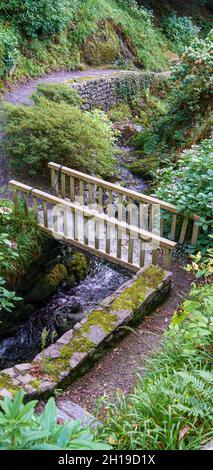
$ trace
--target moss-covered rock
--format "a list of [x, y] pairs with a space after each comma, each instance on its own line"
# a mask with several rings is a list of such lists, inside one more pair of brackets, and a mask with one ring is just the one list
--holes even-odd
[[57, 265], [53, 267], [49, 273], [44, 276], [26, 297], [25, 300], [32, 303], [38, 303], [44, 300], [50, 296], [60, 285], [67, 277], [67, 271], [66, 267], [62, 264], [57, 264]]
[[144, 157], [134, 162], [127, 165], [126, 165], [129, 170], [134, 174], [138, 176], [145, 177], [149, 178], [153, 176], [153, 171], [154, 173], [157, 169], [159, 165], [159, 163], [156, 157], [148, 156], [150, 157]]
[[75, 253], [74, 253], [71, 259], [66, 263], [66, 267], [68, 275], [68, 277], [67, 281], [70, 286], [74, 286], [75, 284], [81, 282], [79, 281], [83, 280], [88, 273], [90, 269], [90, 265], [88, 257], [86, 257], [83, 253], [77, 252]]
[[86, 42], [83, 48], [83, 56], [87, 63], [94, 66], [98, 66], [104, 64], [113, 64], [120, 55], [120, 46], [119, 39], [113, 27], [109, 22], [105, 21], [105, 22], [100, 23], [97, 29], [93, 34]]

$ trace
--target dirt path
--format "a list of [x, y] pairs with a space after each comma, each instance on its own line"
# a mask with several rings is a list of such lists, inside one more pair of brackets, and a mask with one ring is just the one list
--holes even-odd
[[63, 400], [71, 400], [90, 412], [94, 413], [95, 409], [95, 403], [97, 399], [105, 395], [112, 399], [117, 389], [126, 394], [130, 391], [134, 385], [136, 375], [136, 371], [144, 372], [144, 358], [148, 356], [150, 352], [159, 347], [159, 343], [162, 338], [163, 333], [170, 323], [172, 315], [189, 292], [191, 284], [193, 280], [193, 276], [185, 271], [181, 265], [176, 262], [172, 262], [173, 282], [173, 288], [170, 295], [164, 303], [150, 316], [145, 318], [135, 331], [129, 334], [121, 340], [113, 350], [109, 352], [98, 362], [93, 366], [91, 370], [68, 387], [58, 398], [58, 404], [63, 396]]
[[27, 83], [19, 86], [13, 90], [5, 94], [4, 97], [5, 100], [13, 104], [19, 105], [24, 104], [31, 105], [32, 103], [31, 96], [35, 91], [38, 84], [45, 83], [66, 83], [73, 79], [84, 78], [93, 78], [117, 74], [118, 72], [122, 72], [122, 70], [110, 69], [90, 69], [85, 71], [62, 71], [49, 74], [33, 80], [31, 80]]

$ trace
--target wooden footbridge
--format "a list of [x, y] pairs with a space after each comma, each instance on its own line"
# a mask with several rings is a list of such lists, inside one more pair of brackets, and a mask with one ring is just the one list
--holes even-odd
[[[191, 244], [196, 244], [198, 233], [198, 227], [196, 218], [185, 217], [175, 206], [159, 199], [142, 194], [85, 174], [55, 163], [49, 163], [48, 166], [51, 172], [51, 181], [52, 195], [13, 180], [9, 184], [14, 194], [14, 201], [17, 208], [22, 201], [26, 211], [33, 210], [37, 222], [41, 229], [58, 239], [63, 240], [87, 252], [123, 266], [136, 272], [148, 264], [161, 264], [165, 269], [169, 269], [171, 261], [171, 254], [177, 243], [181, 244], [190, 237]], [[168, 235], [168, 222], [171, 226]], [[168, 221], [165, 229], [164, 220]]]

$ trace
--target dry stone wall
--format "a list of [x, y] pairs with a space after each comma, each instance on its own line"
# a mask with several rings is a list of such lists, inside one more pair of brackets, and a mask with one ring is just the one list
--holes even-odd
[[72, 87], [76, 89], [78, 93], [85, 101], [83, 108], [84, 111], [94, 108], [99, 108], [105, 111], [107, 111], [111, 106], [125, 99], [125, 93], [132, 96], [137, 93], [140, 89], [146, 86], [155, 78], [157, 74], [153, 72], [125, 72], [121, 71], [114, 74], [93, 79], [89, 77], [82, 79], [78, 79], [72, 82]]

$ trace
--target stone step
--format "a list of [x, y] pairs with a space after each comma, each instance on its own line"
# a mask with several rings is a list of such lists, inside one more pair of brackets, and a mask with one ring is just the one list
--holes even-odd
[[75, 420], [81, 420], [82, 426], [84, 427], [97, 425], [96, 418], [79, 405], [68, 399], [59, 399], [56, 401], [57, 407], [57, 415], [60, 420], [65, 421], [70, 419]]

